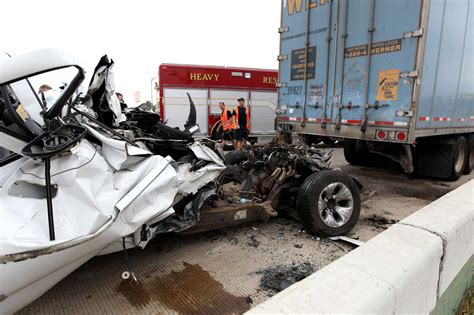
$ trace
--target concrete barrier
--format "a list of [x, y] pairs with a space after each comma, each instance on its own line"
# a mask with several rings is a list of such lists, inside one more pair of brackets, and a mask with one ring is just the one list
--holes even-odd
[[362, 246], [344, 256], [312, 275], [252, 309], [246, 314], [277, 313], [403, 313], [430, 313], [435, 307], [437, 301], [450, 285], [453, 280], [474, 254], [474, 180], [467, 183], [420, 210], [381, 233]]
[[443, 242], [443, 256], [440, 267], [441, 271], [438, 292], [438, 298], [442, 295], [460, 270], [474, 253], [474, 181], [471, 181], [437, 200], [401, 221], [400, 224], [408, 225], [422, 229], [434, 234], [441, 238]]

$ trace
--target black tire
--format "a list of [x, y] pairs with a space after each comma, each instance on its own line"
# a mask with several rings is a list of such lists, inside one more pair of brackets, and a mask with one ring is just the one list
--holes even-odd
[[368, 148], [364, 142], [360, 140], [350, 139], [345, 139], [343, 149], [344, 147], [344, 156], [347, 162], [353, 165], [362, 165], [367, 163], [367, 158], [369, 154]]
[[455, 181], [463, 174], [466, 165], [468, 160], [468, 148], [466, 138], [462, 136], [457, 136], [459, 137], [454, 138], [454, 143], [452, 147], [452, 152], [450, 162], [451, 174], [448, 180]]
[[467, 154], [467, 159], [463, 174], [464, 173], [465, 175], [470, 174], [473, 169], [474, 165], [474, 134], [469, 134], [466, 138], [468, 151]]
[[[347, 175], [341, 171], [331, 170], [323, 170], [308, 177], [298, 191], [297, 206], [298, 215], [306, 229], [311, 233], [320, 236], [334, 236], [343, 235], [349, 232], [356, 224], [360, 214], [361, 205], [360, 192], [355, 182]], [[338, 212], [334, 210], [336, 205], [345, 206], [352, 209], [348, 218], [343, 218]], [[348, 189], [348, 195], [338, 200], [333, 198], [339, 192], [343, 191], [344, 189]], [[326, 213], [326, 219], [331, 215], [336, 222], [336, 226], [332, 226], [325, 222], [323, 218]], [[324, 197], [329, 198], [324, 209], [319, 209], [319, 200]], [[326, 195], [331, 184], [337, 184], [331, 195], [330, 197]]]

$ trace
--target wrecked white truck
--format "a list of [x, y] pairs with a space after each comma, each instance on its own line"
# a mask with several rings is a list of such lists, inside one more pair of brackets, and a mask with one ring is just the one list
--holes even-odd
[[[190, 115], [182, 131], [161, 122], [158, 114], [131, 110], [124, 118], [113, 90], [113, 63], [104, 56], [96, 68], [86, 93], [78, 93], [85, 76], [84, 71], [73, 59], [58, 51], [49, 49], [13, 57], [2, 55], [0, 61], [0, 313], [9, 313], [17, 311], [37, 298], [92, 257], [134, 247], [144, 247], [150, 239], [162, 233], [176, 232], [193, 233], [236, 225], [256, 220], [267, 220], [283, 211], [301, 221], [310, 232], [322, 236], [342, 235], [352, 230], [360, 214], [359, 183], [340, 171], [330, 169], [331, 152], [323, 152], [307, 146], [269, 144], [250, 146], [246, 152], [231, 151], [225, 154], [214, 141], [192, 136], [198, 129], [194, 104], [190, 98]], [[47, 73], [64, 70], [70, 77], [53, 98], [45, 92], [38, 93], [39, 77]]]

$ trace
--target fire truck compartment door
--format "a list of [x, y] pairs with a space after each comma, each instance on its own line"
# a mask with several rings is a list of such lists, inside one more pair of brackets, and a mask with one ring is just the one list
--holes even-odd
[[210, 89], [211, 106], [210, 113], [213, 114], [220, 114], [220, 110], [218, 105], [220, 101], [224, 102], [229, 110], [231, 110], [237, 105], [237, 101], [241, 96], [248, 102], [249, 90], [241, 90], [235, 89], [231, 90], [217, 89]]
[[276, 115], [276, 109], [278, 100], [278, 96], [277, 92], [259, 91], [251, 91], [250, 105], [251, 111], [251, 128], [252, 134], [274, 134], [274, 123]]
[[192, 98], [196, 108], [197, 122], [201, 129], [201, 133], [197, 134], [205, 134], [206, 128], [208, 122], [207, 99], [207, 89], [201, 89], [165, 88], [164, 91], [163, 103], [165, 104], [164, 109], [164, 116], [167, 121], [167, 125], [173, 127], [179, 127], [182, 131], [183, 129], [189, 114], [189, 101], [186, 93], [189, 93]]

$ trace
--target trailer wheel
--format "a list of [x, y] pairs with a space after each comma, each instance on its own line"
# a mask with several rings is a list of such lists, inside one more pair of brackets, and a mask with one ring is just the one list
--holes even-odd
[[464, 169], [464, 174], [470, 174], [473, 169], [474, 165], [474, 134], [471, 134], [466, 137], [467, 143], [467, 158], [466, 165]]
[[348, 233], [356, 224], [360, 214], [361, 203], [359, 190], [355, 182], [347, 175], [341, 171], [331, 170], [323, 170], [308, 177], [298, 191], [297, 206], [298, 215], [309, 232], [321, 236], [333, 236], [342, 235]]
[[363, 141], [359, 140], [349, 139], [345, 139], [344, 143], [344, 156], [347, 162], [353, 165], [362, 165], [367, 162], [369, 154], [368, 149], [366, 145]]
[[458, 179], [462, 174], [464, 170], [467, 163], [468, 157], [468, 148], [466, 139], [462, 136], [457, 136], [459, 137], [454, 138], [454, 145], [452, 146], [451, 163], [451, 176], [447, 179], [454, 181]]
[[347, 162], [353, 165], [357, 165], [358, 160], [355, 151], [356, 140], [350, 139], [346, 139], [344, 142], [343, 151], [344, 149], [344, 156]]

